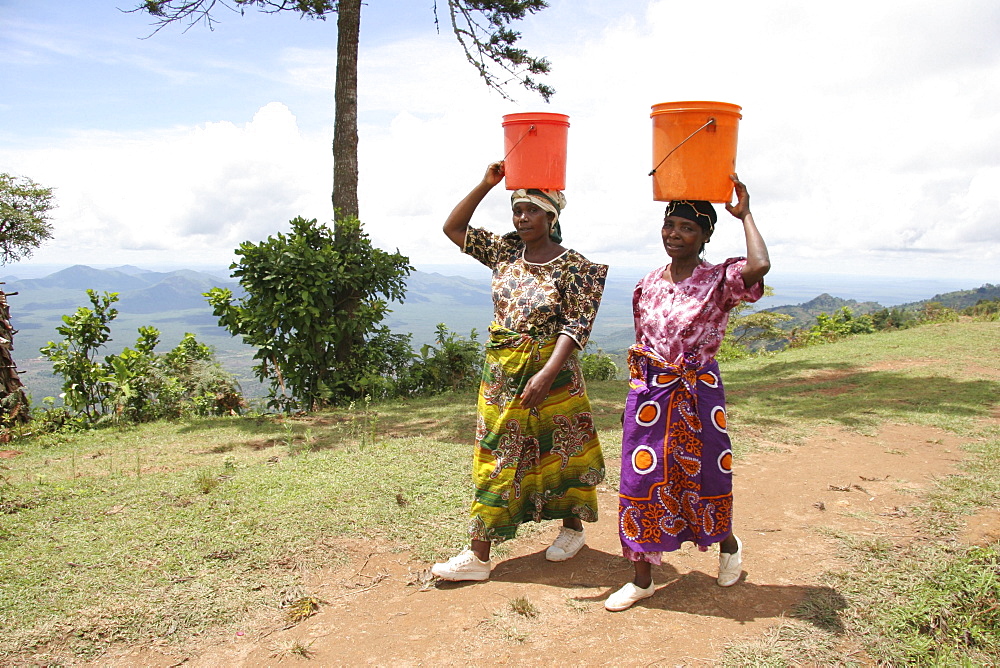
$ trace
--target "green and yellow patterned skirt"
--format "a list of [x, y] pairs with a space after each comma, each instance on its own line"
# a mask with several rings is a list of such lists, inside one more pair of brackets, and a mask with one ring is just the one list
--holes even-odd
[[531, 377], [543, 367], [555, 348], [556, 337], [543, 340], [499, 327], [495, 323], [491, 327], [479, 397], [473, 476], [475, 495], [472, 505], [470, 535], [473, 540], [503, 541], [514, 537], [518, 526], [524, 522], [576, 517], [587, 522], [596, 522], [598, 513], [596, 486], [604, 479], [605, 467], [576, 350], [571, 354], [557, 376], [545, 401], [534, 409], [522, 409], [518, 397]]

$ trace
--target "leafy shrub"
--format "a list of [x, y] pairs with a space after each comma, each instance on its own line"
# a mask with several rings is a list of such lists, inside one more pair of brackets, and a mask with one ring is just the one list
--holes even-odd
[[[729, 319], [725, 335], [716, 356], [718, 360], [724, 362], [749, 357], [759, 351], [780, 349], [784, 347], [787, 334], [781, 327], [781, 323], [791, 320], [791, 315], [769, 311], [753, 311], [753, 304], [742, 302], [729, 311]], [[775, 290], [769, 286], [765, 286], [763, 296], [772, 296]]]
[[334, 225], [337, 232], [313, 219], [297, 217], [290, 221], [291, 233], [278, 233], [257, 244], [246, 241], [235, 251], [240, 260], [229, 267], [247, 295], [237, 299], [230, 289], [214, 288], [205, 294], [221, 326], [256, 349], [254, 370], [259, 380], [270, 382], [269, 406], [286, 410], [301, 408], [309, 410], [366, 396], [383, 368], [377, 341], [391, 335], [380, 324], [387, 312], [389, 300], [402, 302], [405, 291], [405, 278], [411, 270], [406, 257], [375, 248], [355, 217], [342, 218]]
[[233, 415], [241, 413], [247, 405], [239, 385], [230, 373], [225, 371], [215, 359], [214, 352], [210, 346], [197, 342], [193, 334], [186, 333], [178, 345], [164, 356], [166, 376], [173, 381], [165, 390], [171, 395], [177, 413], [192, 412], [198, 415]]
[[959, 319], [958, 313], [954, 310], [944, 306], [938, 302], [927, 302], [924, 305], [921, 315], [921, 320], [926, 323], [937, 323], [954, 322]]
[[364, 346], [354, 351], [359, 368], [368, 370], [358, 379], [358, 387], [364, 390], [364, 397], [379, 400], [418, 393], [413, 389], [417, 383], [413, 378], [412, 366], [415, 355], [411, 346], [411, 335], [392, 334], [388, 328], [380, 327], [369, 339]]
[[721, 343], [718, 351], [715, 356], [718, 362], [727, 362], [751, 357], [754, 353], [747, 348], [741, 345], [732, 337], [726, 336]]
[[920, 319], [915, 311], [896, 308], [885, 308], [871, 314], [872, 323], [876, 330], [880, 331], [901, 329], [905, 329], [920, 324]]
[[789, 345], [794, 348], [802, 347], [835, 341], [850, 335], [874, 333], [876, 331], [871, 315], [855, 316], [849, 308], [845, 306], [831, 316], [823, 313], [817, 316], [817, 323], [808, 330], [803, 332], [797, 330], [793, 332]]
[[369, 370], [359, 383], [367, 398], [381, 400], [396, 397], [431, 395], [475, 386], [480, 380], [484, 354], [482, 347], [477, 341], [477, 330], [472, 330], [468, 339], [451, 332], [443, 323], [437, 325], [435, 343], [422, 346], [419, 353], [413, 352], [411, 335], [396, 335], [383, 327], [362, 347], [356, 350], [360, 365]]
[[54, 375], [63, 375], [63, 400], [73, 410], [84, 414], [90, 419], [95, 419], [105, 412], [110, 386], [109, 370], [97, 361], [98, 350], [110, 340], [110, 322], [117, 316], [118, 310], [110, 306], [119, 300], [118, 293], [105, 293], [101, 296], [89, 288], [86, 292], [93, 308], [79, 307], [73, 315], [63, 316], [64, 325], [57, 327], [57, 332], [65, 338], [60, 342], [49, 342], [39, 350], [52, 363]]
[[57, 411], [51, 403], [35, 415], [36, 427], [44, 431], [78, 425], [79, 421], [67, 418], [81, 416], [85, 425], [109, 421], [132, 423], [175, 417], [188, 413], [203, 415], [236, 414], [246, 405], [238, 384], [215, 360], [211, 348], [197, 342], [193, 334], [187, 333], [176, 348], [164, 355], [155, 353], [161, 333], [154, 327], [141, 327], [134, 348], [125, 347], [122, 353], [107, 355], [102, 362], [98, 361], [99, 350], [110, 340], [110, 322], [117, 316], [118, 310], [110, 307], [119, 299], [117, 293], [98, 294], [92, 290], [86, 290], [93, 308], [81, 307], [72, 315], [63, 317], [64, 325], [56, 329], [65, 339], [60, 342], [50, 342], [40, 350], [53, 364], [53, 373], [63, 376], [63, 400], [70, 411]]
[[116, 419], [128, 423], [145, 422], [164, 417], [168, 409], [157, 400], [166, 381], [162, 373], [160, 361], [155, 354], [154, 350], [159, 341], [159, 331], [152, 327], [140, 327], [135, 349], [126, 347], [120, 354], [106, 356], [105, 365], [108, 391], [105, 402]]
[[993, 321], [1000, 320], [1000, 299], [994, 299], [992, 300], [981, 300], [974, 305], [966, 308], [962, 310], [962, 314], [972, 317], [979, 320]]
[[480, 381], [484, 356], [483, 348], [477, 341], [477, 332], [473, 328], [468, 339], [449, 331], [444, 323], [439, 323], [436, 328], [435, 346], [424, 345], [413, 362], [411, 375], [417, 392], [425, 394], [432, 394], [472, 387]]
[[619, 370], [614, 360], [600, 349], [595, 353], [584, 353], [580, 359], [580, 364], [583, 375], [586, 380], [602, 381], [607, 380], [615, 380], [618, 376]]

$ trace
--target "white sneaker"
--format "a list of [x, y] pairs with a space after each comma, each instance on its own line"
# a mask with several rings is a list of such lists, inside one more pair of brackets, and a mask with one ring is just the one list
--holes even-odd
[[738, 582], [742, 573], [742, 543], [738, 537], [736, 537], [737, 545], [737, 551], [731, 554], [720, 552], [719, 563], [719, 574], [717, 580], [718, 585], [724, 587], [732, 586]]
[[577, 531], [563, 526], [551, 546], [548, 547], [545, 554], [547, 560], [555, 562], [565, 561], [576, 555], [585, 544], [585, 534], [584, 530]]
[[431, 574], [443, 580], [452, 581], [483, 581], [489, 578], [492, 564], [490, 560], [484, 562], [479, 559], [471, 549], [467, 549], [443, 563], [435, 563], [431, 570]]
[[610, 611], [622, 611], [627, 609], [638, 601], [652, 596], [655, 592], [655, 585], [652, 580], [648, 588], [641, 588], [631, 582], [629, 582], [609, 597], [605, 603], [605, 608]]

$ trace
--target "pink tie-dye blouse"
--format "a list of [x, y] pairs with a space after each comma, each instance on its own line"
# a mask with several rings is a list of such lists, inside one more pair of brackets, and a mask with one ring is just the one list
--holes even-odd
[[633, 311], [637, 344], [648, 346], [666, 360], [676, 363], [683, 361], [684, 354], [690, 352], [703, 364], [711, 360], [718, 351], [728, 323], [729, 311], [742, 301], [755, 302], [763, 295], [763, 281], [759, 282], [749, 288], [745, 287], [741, 271], [746, 263], [746, 258], [731, 258], [716, 266], [703, 261], [688, 278], [674, 285], [661, 277], [666, 267], [655, 269], [638, 282], [633, 295]]

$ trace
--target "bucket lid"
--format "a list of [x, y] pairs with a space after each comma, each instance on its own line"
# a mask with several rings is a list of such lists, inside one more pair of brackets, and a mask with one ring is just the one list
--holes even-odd
[[552, 124], [561, 124], [569, 127], [569, 116], [564, 114], [547, 112], [524, 112], [504, 115], [502, 125], [505, 126], [509, 124], [529, 122], [528, 123], [538, 122]]
[[661, 103], [652, 105], [651, 117], [660, 114], [679, 112], [705, 112], [734, 114], [742, 118], [740, 113], [742, 109], [739, 105], [724, 102], [706, 101], [680, 101]]

